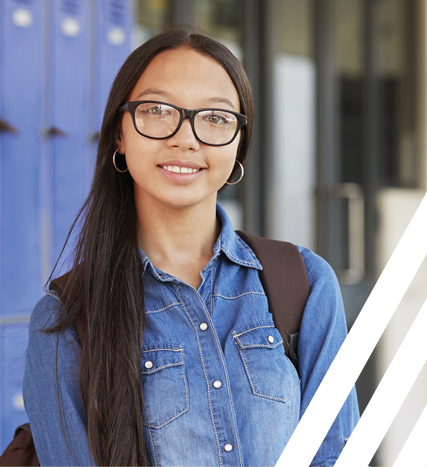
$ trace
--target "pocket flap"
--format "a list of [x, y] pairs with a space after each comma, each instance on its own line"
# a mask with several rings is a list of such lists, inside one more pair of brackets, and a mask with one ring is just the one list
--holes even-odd
[[282, 338], [278, 330], [272, 325], [261, 325], [244, 330], [234, 331], [233, 333], [234, 337], [241, 349], [252, 348], [274, 348], [281, 345], [283, 342]]
[[177, 345], [165, 346], [164, 345], [157, 348], [150, 348], [145, 350], [143, 349], [141, 353], [141, 370], [142, 374], [150, 374], [161, 370], [170, 367], [183, 365], [183, 350], [182, 345]]

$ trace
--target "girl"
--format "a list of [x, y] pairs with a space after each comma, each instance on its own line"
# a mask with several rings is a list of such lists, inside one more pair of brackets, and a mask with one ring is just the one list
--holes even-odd
[[[238, 60], [217, 41], [175, 26], [160, 33], [132, 53], [119, 72], [110, 92], [101, 131], [96, 168], [91, 192], [72, 229], [81, 226], [74, 254], [74, 268], [60, 280], [62, 293], [48, 292], [32, 313], [24, 387], [24, 399], [41, 465], [246, 465], [275, 465], [278, 459], [347, 333], [339, 286], [330, 267], [310, 250], [300, 247], [310, 283], [310, 295], [305, 308], [299, 339], [299, 375], [284, 353], [282, 339], [275, 329], [258, 273], [262, 267], [253, 252], [234, 231], [227, 216], [216, 202], [219, 189], [243, 176], [243, 166], [252, 133], [253, 107], [249, 82]], [[311, 465], [333, 465], [358, 419], [357, 401], [353, 390]]]

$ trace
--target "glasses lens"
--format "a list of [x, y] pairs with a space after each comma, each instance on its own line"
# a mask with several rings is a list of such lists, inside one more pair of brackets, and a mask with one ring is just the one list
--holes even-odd
[[197, 113], [194, 122], [195, 131], [199, 139], [207, 144], [218, 145], [225, 144], [231, 141], [235, 135], [238, 125], [237, 117], [233, 114], [222, 110], [211, 109], [209, 110], [205, 110]]
[[137, 106], [135, 113], [135, 120], [136, 126], [139, 132], [147, 136], [155, 138], [165, 138], [172, 134], [176, 129], [180, 120], [180, 114], [178, 110], [168, 105], [154, 102], [145, 102]]

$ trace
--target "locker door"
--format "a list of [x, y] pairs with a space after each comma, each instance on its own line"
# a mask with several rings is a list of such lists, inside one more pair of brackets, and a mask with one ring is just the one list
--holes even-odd
[[96, 25], [97, 29], [96, 34], [96, 67], [95, 72], [97, 87], [95, 94], [95, 123], [99, 131], [101, 127], [104, 110], [114, 78], [123, 63], [131, 51], [131, 34], [133, 26], [133, 2], [130, 0], [97, 0], [95, 6]]
[[43, 117], [42, 74], [42, 30], [42, 1], [3, 0], [0, 4], [0, 116], [5, 130], [0, 133], [0, 334], [0, 385], [2, 392], [0, 403], [0, 450], [4, 449], [12, 437], [16, 426], [28, 420], [21, 404], [14, 404], [12, 399], [18, 400], [22, 381], [25, 358], [24, 351], [19, 344], [11, 344], [12, 340], [26, 344], [26, 324], [18, 326], [10, 323], [28, 320], [29, 314], [43, 292], [42, 252], [43, 238], [41, 177], [43, 162], [41, 124]]
[[89, 109], [88, 96], [88, 69], [89, 63], [88, 38], [89, 2], [77, 0], [51, 1], [51, 23], [50, 78], [47, 82], [50, 103], [49, 122], [45, 132], [49, 142], [49, 188], [51, 248], [50, 264], [52, 268], [58, 257], [76, 214], [86, 199], [92, 177], [91, 168], [88, 164], [89, 149], [88, 132]]

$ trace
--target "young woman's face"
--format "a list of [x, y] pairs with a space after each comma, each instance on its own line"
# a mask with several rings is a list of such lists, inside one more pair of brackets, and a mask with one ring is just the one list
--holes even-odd
[[[238, 135], [233, 142], [225, 146], [210, 146], [197, 140], [192, 130], [191, 123], [188, 118], [184, 120], [178, 132], [170, 138], [159, 140], [145, 137], [136, 132], [130, 112], [124, 112], [121, 133], [118, 143], [119, 153], [125, 154], [127, 166], [134, 181], [136, 202], [158, 203], [178, 208], [190, 207], [202, 203], [215, 203], [217, 192], [228, 179], [234, 167], [240, 136]], [[231, 79], [223, 67], [213, 59], [190, 49], [183, 48], [162, 52], [153, 59], [141, 76], [127, 101], [153, 100], [175, 105], [185, 109], [218, 108], [240, 112], [238, 94]], [[149, 112], [162, 113], [161, 109], [150, 109]]]

